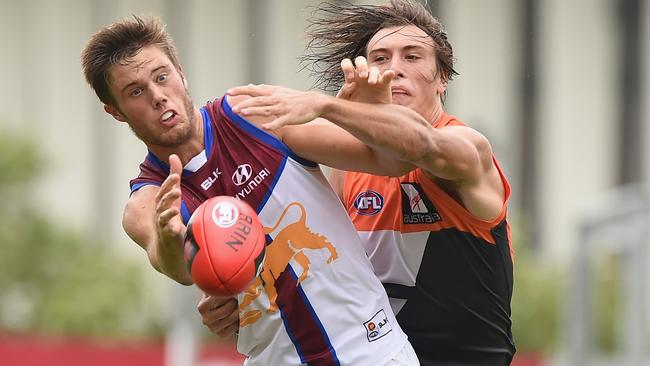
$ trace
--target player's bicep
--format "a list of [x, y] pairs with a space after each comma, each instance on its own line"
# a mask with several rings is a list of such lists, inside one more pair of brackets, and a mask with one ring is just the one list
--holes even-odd
[[346, 172], [341, 170], [332, 168], [329, 175], [328, 180], [334, 191], [343, 203], [343, 190], [345, 175]]
[[421, 160], [416, 164], [432, 175], [457, 182], [477, 180], [483, 173], [485, 169], [485, 164], [490, 164], [492, 154], [490, 145], [485, 137], [473, 129], [463, 126], [451, 126], [435, 130], [437, 136], [433, 138], [432, 148], [424, 153]]
[[146, 185], [134, 192], [128, 200], [125, 206], [122, 221], [122, 226], [129, 237], [135, 242], [149, 252], [150, 247], [156, 236], [154, 223], [155, 201], [155, 196], [159, 190], [159, 186], [150, 185]]

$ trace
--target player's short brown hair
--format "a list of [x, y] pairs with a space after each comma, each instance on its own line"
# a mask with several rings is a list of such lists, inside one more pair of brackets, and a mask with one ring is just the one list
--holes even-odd
[[307, 30], [309, 41], [306, 54], [302, 58], [303, 65], [317, 78], [316, 85], [325, 91], [337, 91], [341, 86], [344, 79], [339, 66], [342, 59], [347, 58], [353, 60], [358, 56], [366, 56], [368, 43], [376, 33], [382, 29], [389, 27], [415, 25], [426, 33], [433, 40], [438, 71], [443, 82], [451, 80], [457, 73], [453, 67], [454, 61], [452, 47], [447, 38], [447, 34], [442, 25], [422, 4], [406, 0], [391, 0], [390, 5], [356, 5], [337, 2], [329, 2], [318, 5], [312, 13]]
[[158, 47], [168, 56], [175, 67], [179, 69], [180, 65], [176, 49], [170, 36], [158, 17], [142, 17], [134, 15], [132, 17], [116, 22], [102, 28], [89, 39], [82, 52], [81, 58], [82, 66], [86, 81], [93, 89], [102, 103], [109, 104], [115, 104], [115, 100], [111, 94], [108, 85], [108, 73], [111, 66], [125, 64], [145, 47], [154, 45]]

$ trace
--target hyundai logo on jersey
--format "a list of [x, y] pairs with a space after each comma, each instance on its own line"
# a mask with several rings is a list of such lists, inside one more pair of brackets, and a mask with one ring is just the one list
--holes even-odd
[[250, 165], [248, 164], [243, 164], [238, 166], [235, 172], [233, 173], [232, 178], [234, 184], [238, 186], [245, 184], [250, 178], [252, 174], [252, 169]]
[[370, 190], [368, 191], [362, 192], [355, 198], [354, 205], [359, 215], [375, 215], [383, 208], [384, 200], [383, 196], [375, 191]]

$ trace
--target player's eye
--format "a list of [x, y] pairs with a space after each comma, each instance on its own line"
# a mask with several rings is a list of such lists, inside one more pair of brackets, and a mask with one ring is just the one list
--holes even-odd
[[164, 73], [162, 74], [160, 74], [157, 79], [159, 83], [160, 82], [165, 81], [168, 77], [168, 75]]
[[135, 88], [131, 90], [130, 95], [136, 97], [142, 94], [143, 90], [142, 88]]

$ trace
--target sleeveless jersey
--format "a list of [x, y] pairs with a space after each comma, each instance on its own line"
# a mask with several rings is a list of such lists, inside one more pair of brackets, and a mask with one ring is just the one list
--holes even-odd
[[[349, 215], [357, 229], [377, 275], [386, 288], [394, 311], [423, 365], [451, 362], [455, 365], [503, 365], [511, 359], [515, 349], [511, 331], [510, 306], [513, 284], [513, 267], [509, 226], [506, 220], [506, 204], [510, 194], [510, 187], [495, 159], [507, 195], [500, 215], [490, 222], [478, 220], [418, 168], [401, 177], [385, 177], [353, 172], [346, 173], [343, 190], [343, 200]], [[435, 126], [463, 125], [453, 117], [443, 115]]]
[[[240, 329], [237, 347], [240, 353], [247, 355], [246, 365], [384, 365], [405, 346], [407, 341], [394, 316], [384, 289], [374, 273], [353, 226], [339, 200], [324, 177], [318, 165], [297, 156], [283, 142], [232, 112], [225, 97], [202, 108], [207, 162], [195, 172], [184, 171], [182, 175], [182, 215], [185, 223], [200, 203], [213, 196], [228, 195], [244, 200], [255, 208], [267, 234], [266, 255], [261, 273], [248, 290], [238, 296], [240, 307]], [[159, 184], [168, 176], [169, 166], [150, 153], [140, 167], [140, 175], [130, 183], [133, 191], [146, 184]]]

